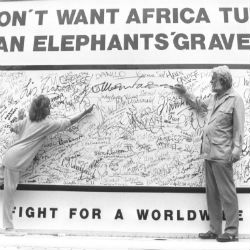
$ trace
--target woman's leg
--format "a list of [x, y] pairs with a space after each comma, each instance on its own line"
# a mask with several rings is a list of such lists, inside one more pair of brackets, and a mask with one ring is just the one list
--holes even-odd
[[5, 167], [4, 170], [4, 183], [3, 202], [3, 227], [6, 229], [12, 229], [13, 227], [13, 218], [12, 213], [14, 206], [14, 196], [17, 186], [19, 182], [19, 171], [17, 171], [9, 170], [9, 169]]

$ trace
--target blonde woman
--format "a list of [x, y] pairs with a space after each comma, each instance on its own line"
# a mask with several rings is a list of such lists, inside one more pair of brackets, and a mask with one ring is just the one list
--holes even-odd
[[4, 186], [3, 209], [3, 227], [8, 231], [14, 231], [12, 212], [14, 205], [13, 197], [19, 181], [20, 172], [26, 169], [32, 162], [34, 158], [43, 144], [47, 136], [60, 131], [64, 130], [84, 117], [93, 110], [93, 105], [88, 109], [80, 113], [69, 119], [53, 120], [47, 117], [50, 115], [50, 102], [49, 98], [43, 95], [40, 95], [32, 101], [28, 117], [16, 123], [11, 127], [11, 131], [15, 132], [18, 136], [18, 138], [12, 146], [8, 149], [3, 158], [4, 174]]

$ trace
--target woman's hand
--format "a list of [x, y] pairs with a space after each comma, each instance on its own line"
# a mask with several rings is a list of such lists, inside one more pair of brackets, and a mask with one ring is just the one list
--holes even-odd
[[94, 103], [92, 106], [91, 104], [91, 107], [87, 109], [86, 110], [86, 114], [91, 113], [94, 107]]

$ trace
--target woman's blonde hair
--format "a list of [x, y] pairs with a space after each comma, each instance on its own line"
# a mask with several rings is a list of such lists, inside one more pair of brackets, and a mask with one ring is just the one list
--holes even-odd
[[50, 100], [47, 96], [43, 95], [40, 95], [32, 101], [31, 106], [29, 110], [29, 117], [32, 122], [35, 121], [37, 122], [42, 120], [46, 118], [49, 114], [48, 109], [50, 109]]

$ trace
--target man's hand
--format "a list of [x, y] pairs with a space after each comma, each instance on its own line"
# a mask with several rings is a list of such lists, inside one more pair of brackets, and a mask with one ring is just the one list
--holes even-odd
[[178, 94], [183, 95], [186, 93], [186, 89], [183, 85], [179, 84], [176, 84], [172, 87]]
[[240, 154], [241, 152], [239, 148], [235, 147], [232, 152], [232, 156], [231, 161], [234, 163], [238, 161], [239, 159], [240, 161]]

